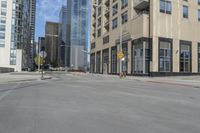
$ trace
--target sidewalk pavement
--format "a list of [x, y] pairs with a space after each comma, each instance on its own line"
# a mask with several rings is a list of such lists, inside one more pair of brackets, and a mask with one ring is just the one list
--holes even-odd
[[[122, 78], [121, 80], [128, 81], [126, 80], [130, 81], [133, 80], [146, 82], [160, 84], [166, 84], [171, 85], [184, 86], [189, 87], [200, 88], [200, 76], [177, 76], [161, 77], [148, 77], [132, 76], [127, 76], [126, 78]], [[117, 80], [120, 79], [119, 76], [117, 75], [112, 75], [96, 74], [84, 74], [86, 75], [81, 75], [83, 76], [90, 75], [93, 79], [97, 78], [95, 79], [113, 80]]]
[[[20, 82], [31, 81], [40, 80], [41, 78], [41, 74], [37, 72], [15, 72], [13, 73], [0, 73], [0, 84], [8, 83], [13, 82]], [[50, 78], [50, 76], [46, 75], [45, 74], [45, 78]]]

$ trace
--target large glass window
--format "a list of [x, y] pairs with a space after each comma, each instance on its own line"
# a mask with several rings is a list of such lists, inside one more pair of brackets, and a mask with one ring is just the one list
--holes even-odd
[[117, 48], [115, 45], [113, 48], [112, 46], [111, 53], [111, 73], [117, 73]]
[[98, 53], [97, 51], [96, 60], [96, 72], [99, 73], [100, 73], [101, 59], [101, 51], [99, 51]]
[[122, 45], [122, 49], [124, 56], [124, 60], [122, 62], [122, 70], [123, 72], [127, 72], [128, 68], [128, 43], [129, 42], [125, 43]]
[[191, 44], [186, 43], [181, 41], [180, 44], [180, 72], [191, 72]]
[[109, 67], [108, 69], [109, 63], [109, 49], [104, 49], [102, 53], [102, 67], [103, 71], [101, 71], [105, 74], [108, 74]]
[[149, 43], [147, 41], [143, 41], [139, 40], [134, 42], [132, 51], [133, 53], [132, 58], [133, 56], [132, 63], [132, 72], [136, 74], [145, 74], [149, 73], [150, 57], [150, 50]]
[[94, 73], [95, 71], [95, 53], [92, 53], [90, 59], [90, 67], [91, 69], [90, 68], [91, 73]]
[[172, 45], [171, 41], [160, 40], [159, 45], [160, 46], [159, 51], [159, 68], [160, 72], [171, 72], [172, 70], [172, 47], [171, 49]]

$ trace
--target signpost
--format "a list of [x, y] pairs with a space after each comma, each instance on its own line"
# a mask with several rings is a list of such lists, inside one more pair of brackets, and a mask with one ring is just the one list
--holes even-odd
[[41, 51], [39, 54], [39, 55], [42, 59], [42, 74], [41, 78], [43, 81], [44, 77], [43, 75], [45, 74], [43, 74], [44, 66], [44, 61], [46, 60], [43, 60], [47, 57], [47, 53], [45, 51]]
[[120, 53], [119, 51], [117, 55], [119, 60], [121, 60], [124, 56], [123, 52], [120, 51]]

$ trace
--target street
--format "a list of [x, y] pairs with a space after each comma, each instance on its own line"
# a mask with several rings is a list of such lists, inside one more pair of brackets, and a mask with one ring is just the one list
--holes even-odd
[[53, 74], [53, 79], [41, 81], [37, 80], [25, 82], [8, 82], [0, 84], [0, 133], [200, 133], [200, 88], [189, 86], [182, 86], [178, 84], [167, 84], [148, 82], [144, 80], [111, 78], [102, 76], [82, 75], [77, 75]]

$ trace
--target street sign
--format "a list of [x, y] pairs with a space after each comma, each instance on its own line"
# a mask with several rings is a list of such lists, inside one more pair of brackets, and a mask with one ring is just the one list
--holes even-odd
[[36, 56], [34, 60], [37, 65], [39, 65], [43, 64], [44, 59], [42, 57], [38, 56]]
[[119, 57], [117, 58], [121, 60], [124, 56], [123, 52], [119, 51], [121, 52], [118, 52], [117, 56]]
[[47, 57], [47, 53], [45, 51], [41, 51], [39, 54], [40, 57], [45, 58]]

